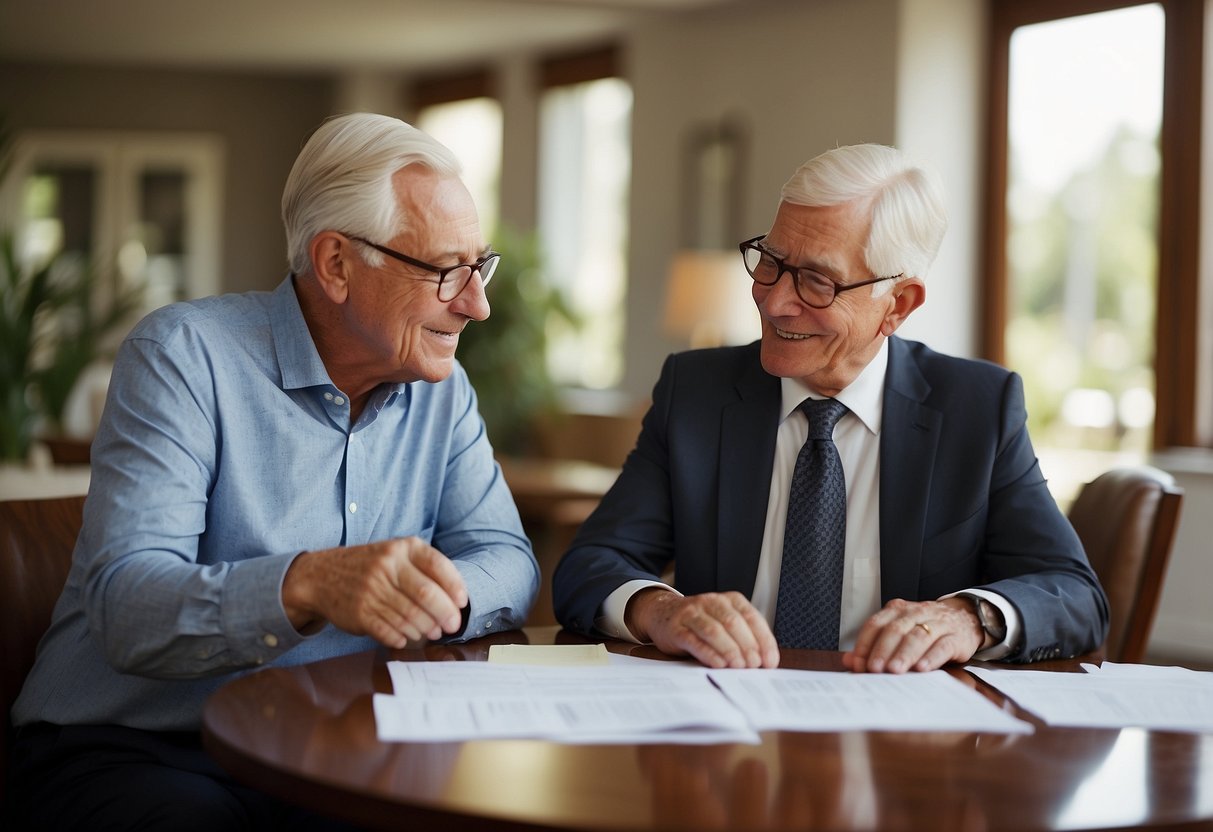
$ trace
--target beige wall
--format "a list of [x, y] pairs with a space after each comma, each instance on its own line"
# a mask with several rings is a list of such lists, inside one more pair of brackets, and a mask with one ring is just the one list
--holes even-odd
[[1213, 504], [1213, 449], [1177, 449], [1158, 454], [1151, 462], [1175, 475], [1176, 484], [1185, 491], [1179, 522], [1148, 652], [1167, 657], [1213, 663], [1213, 614], [1209, 601], [1209, 587], [1213, 585], [1213, 560], [1209, 556], [1213, 522], [1209, 509]]
[[[683, 346], [664, 337], [659, 329], [666, 266], [679, 243], [681, 154], [687, 130], [727, 115], [743, 119], [750, 128], [749, 174], [742, 198], [742, 233], [762, 233], [773, 218], [779, 186], [801, 161], [838, 144], [865, 141], [895, 143], [939, 169], [949, 196], [950, 230], [928, 283], [928, 302], [906, 325], [904, 333], [955, 354], [974, 354], [981, 286], [978, 268], [985, 4], [966, 0], [753, 0], [737, 7], [657, 17], [620, 36], [627, 75], [635, 92], [625, 392], [646, 398], [667, 352]], [[217, 132], [225, 141], [223, 289], [272, 288], [286, 268], [277, 202], [289, 167], [304, 137], [329, 113], [359, 108], [405, 112], [399, 94], [409, 79], [391, 71], [301, 77], [0, 63], [0, 109], [13, 129], [183, 130]], [[1163, 647], [1209, 655], [1210, 615], [1204, 597], [1184, 589], [1208, 584], [1209, 461], [1188, 472], [1181, 460], [1173, 464], [1189, 493], [1156, 635]], [[534, 54], [496, 55], [505, 120], [501, 216], [517, 226], [534, 222], [536, 199]]]
[[867, 141], [890, 143], [895, 139], [897, 3], [892, 0], [823, 0], [812, 3], [753, 3], [687, 19], [671, 19], [635, 32], [627, 39], [627, 73], [634, 86], [633, 184], [625, 389], [634, 394], [647, 396], [665, 354], [684, 345], [666, 339], [660, 331], [666, 267], [680, 242], [682, 152], [688, 131], [726, 116], [742, 120], [749, 134], [748, 174], [741, 210], [741, 234], [759, 234], [769, 228], [777, 205], [779, 188], [801, 161], [839, 144]]
[[[689, 131], [727, 116], [745, 123], [749, 135], [748, 173], [740, 208], [742, 233], [762, 233], [773, 218], [780, 185], [801, 161], [838, 144], [866, 141], [904, 143], [929, 162], [944, 167], [954, 223], [932, 280], [930, 300], [906, 331], [951, 352], [973, 352], [976, 166], [980, 23], [969, 0], [756, 0], [739, 6], [684, 14], [657, 15], [619, 37], [626, 73], [635, 90], [625, 393], [646, 398], [665, 354], [683, 346], [660, 332], [666, 267], [680, 242], [683, 148]], [[408, 79], [403, 73], [354, 71], [338, 76], [283, 76], [0, 63], [0, 109], [14, 129], [206, 130], [223, 136], [227, 168], [224, 186], [222, 288], [231, 291], [273, 287], [285, 268], [278, 205], [282, 184], [302, 140], [327, 114], [359, 108], [405, 114], [400, 94]], [[529, 226], [535, 217], [537, 96], [533, 79], [534, 55], [511, 53], [495, 57], [505, 119], [501, 216], [515, 225]]]
[[[634, 397], [647, 398], [665, 355], [686, 345], [666, 337], [660, 329], [666, 269], [681, 240], [683, 153], [688, 132], [727, 117], [747, 125], [749, 146], [739, 234], [758, 234], [770, 227], [782, 183], [805, 159], [839, 144], [870, 141], [901, 145], [940, 170], [948, 193], [952, 226], [930, 280], [929, 302], [912, 319], [906, 333], [955, 354], [973, 355], [976, 348], [976, 274], [984, 20], [980, 5], [967, 0], [758, 0], [698, 14], [660, 16], [620, 36], [625, 72], [634, 93], [625, 392]], [[528, 55], [507, 55], [498, 62], [505, 126], [502, 185], [502, 218], [522, 226], [533, 223], [535, 212], [535, 94]]]
[[227, 170], [223, 186], [221, 281], [224, 291], [273, 288], [286, 272], [285, 241], [278, 210], [284, 180], [305, 137], [331, 111], [334, 81], [321, 77], [281, 77], [224, 73], [0, 63], [0, 111], [14, 132], [29, 129], [198, 131], [217, 134], [223, 139]]
[[897, 76], [897, 146], [930, 165], [940, 174], [948, 200], [949, 228], [927, 282], [927, 301], [907, 322], [901, 333], [952, 354], [975, 356], [978, 350], [980, 287], [979, 256], [984, 123], [985, 4], [953, 0], [901, 0]]

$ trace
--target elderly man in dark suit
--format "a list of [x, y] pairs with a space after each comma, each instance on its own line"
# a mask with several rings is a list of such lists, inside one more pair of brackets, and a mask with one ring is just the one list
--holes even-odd
[[[807, 162], [786, 182], [771, 230], [740, 245], [762, 321], [762, 340], [749, 346], [687, 352], [667, 358], [639, 439], [617, 482], [579, 533], [553, 576], [556, 614], [567, 628], [647, 642], [715, 667], [776, 666], [779, 646], [844, 650], [848, 668], [870, 672], [924, 671], [971, 658], [1031, 661], [1088, 651], [1102, 643], [1108, 624], [1107, 600], [1070, 525], [1049, 494], [1028, 435], [1022, 385], [1017, 375], [993, 364], [947, 356], [893, 334], [925, 298], [924, 277], [944, 234], [946, 220], [935, 176], [887, 146], [840, 146]], [[675, 566], [672, 586], [658, 577]]]

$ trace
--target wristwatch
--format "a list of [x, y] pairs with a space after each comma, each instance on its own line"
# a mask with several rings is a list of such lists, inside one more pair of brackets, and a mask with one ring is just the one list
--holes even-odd
[[1003, 615], [997, 607], [982, 597], [968, 594], [963, 596], [973, 602], [976, 615], [982, 629], [992, 640], [992, 645], [1000, 644], [1005, 640], [1007, 633], [1007, 626]]

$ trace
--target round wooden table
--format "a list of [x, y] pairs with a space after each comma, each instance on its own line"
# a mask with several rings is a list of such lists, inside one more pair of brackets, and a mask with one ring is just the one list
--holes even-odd
[[[467, 830], [568, 829], [583, 830], [1068, 830], [1134, 827], [1153, 829], [1213, 828], [1213, 735], [1124, 730], [1046, 728], [960, 669], [954, 675], [1038, 728], [1033, 735], [870, 732], [826, 733], [766, 732], [760, 745], [649, 745], [581, 746], [519, 740], [429, 744], [383, 743], [377, 740], [371, 693], [392, 691], [385, 661], [485, 660], [490, 643], [584, 642], [553, 627], [502, 634], [466, 644], [357, 654], [293, 668], [269, 668], [235, 680], [218, 691], [205, 706], [203, 736], [208, 751], [240, 780], [284, 799], [369, 828]], [[782, 666], [842, 671], [840, 654], [785, 650]], [[651, 648], [609, 642], [612, 651], [654, 655]], [[1033, 668], [1076, 669], [1074, 661], [1038, 664]]]

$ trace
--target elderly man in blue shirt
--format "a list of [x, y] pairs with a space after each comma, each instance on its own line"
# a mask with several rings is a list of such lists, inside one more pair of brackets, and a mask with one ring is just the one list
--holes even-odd
[[104, 416], [92, 449], [92, 482], [71, 571], [35, 664], [14, 709], [19, 795], [39, 828], [135, 828], [142, 823], [209, 830], [274, 825], [289, 811], [228, 781], [199, 747], [197, 731], [205, 697], [233, 676], [267, 664], [287, 665], [423, 639], [465, 639], [521, 626], [538, 589], [538, 567], [485, 433], [473, 389], [454, 357], [461, 329], [490, 315], [485, 290], [499, 259], [482, 236], [476, 210], [449, 149], [397, 118], [355, 113], [327, 121], [307, 142], [290, 173], [282, 203], [291, 272], [276, 290], [175, 304], [151, 314], [132, 331], [117, 356]]

